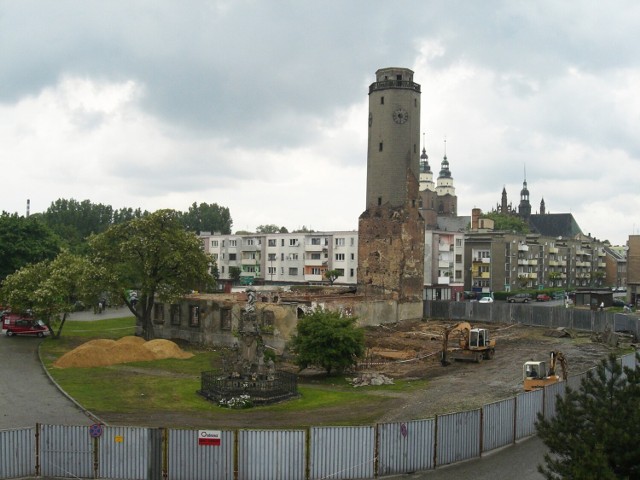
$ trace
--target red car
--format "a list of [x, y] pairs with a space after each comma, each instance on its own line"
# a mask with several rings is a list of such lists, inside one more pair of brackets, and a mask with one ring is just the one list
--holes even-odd
[[545, 294], [540, 294], [536, 296], [536, 301], [540, 302], [549, 301], [551, 300], [551, 297], [549, 295]]
[[49, 330], [42, 320], [38, 320], [12, 313], [7, 313], [2, 316], [2, 328], [1, 332], [7, 336], [20, 335], [33, 335], [39, 337], [43, 337], [50, 334]]

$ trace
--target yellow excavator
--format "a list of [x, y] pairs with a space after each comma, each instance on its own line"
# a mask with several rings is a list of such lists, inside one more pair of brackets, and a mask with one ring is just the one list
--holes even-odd
[[[549, 362], [541, 361], [528, 361], [524, 363], [523, 368], [524, 390], [529, 391], [547, 386], [567, 379], [568, 371], [567, 361], [563, 353], [558, 351], [551, 351]], [[558, 363], [562, 371], [562, 376], [558, 375], [557, 368]]]
[[[441, 364], [445, 366], [450, 364], [450, 360], [480, 362], [484, 359], [490, 359], [494, 357], [495, 353], [495, 340], [490, 339], [490, 333], [488, 329], [480, 328], [472, 328], [468, 322], [461, 322], [452, 326], [445, 328], [443, 335], [443, 343], [441, 355]], [[453, 334], [458, 334], [459, 338], [458, 347], [449, 348], [449, 339]]]

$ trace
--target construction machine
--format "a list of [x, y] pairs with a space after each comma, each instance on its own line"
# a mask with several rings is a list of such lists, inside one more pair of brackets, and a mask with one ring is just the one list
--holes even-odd
[[[443, 343], [441, 357], [441, 364], [445, 366], [450, 364], [450, 360], [480, 362], [484, 359], [490, 359], [494, 357], [495, 353], [495, 340], [490, 339], [489, 329], [479, 328], [472, 328], [468, 322], [460, 322], [458, 324], [445, 328], [443, 335]], [[449, 348], [449, 338], [455, 334], [459, 335], [458, 347]]]
[[[549, 362], [541, 361], [528, 361], [524, 363], [523, 368], [524, 390], [529, 391], [547, 386], [558, 382], [562, 380], [566, 380], [568, 373], [567, 361], [562, 352], [556, 351], [551, 351]], [[557, 368], [558, 363], [562, 371], [562, 376], [558, 375]]]

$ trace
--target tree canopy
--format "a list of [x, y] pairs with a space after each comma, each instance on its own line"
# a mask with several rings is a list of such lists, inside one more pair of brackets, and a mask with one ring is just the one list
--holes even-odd
[[211, 204], [203, 203], [198, 204], [194, 202], [189, 208], [187, 212], [179, 215], [180, 219], [182, 223], [187, 230], [195, 232], [199, 234], [202, 232], [219, 232], [222, 234], [231, 234], [232, 221], [228, 207], [222, 207], [215, 203]]
[[538, 434], [551, 452], [545, 456], [545, 466], [539, 466], [539, 471], [548, 479], [574, 478], [599, 480], [640, 478], [640, 408], [640, 356], [636, 355], [636, 369], [622, 367], [619, 361], [612, 354], [608, 359], [602, 360], [595, 370], [588, 371], [578, 391], [567, 387], [565, 397], [558, 397], [556, 405], [556, 416], [550, 420], [539, 415], [537, 425]]
[[[126, 223], [114, 225], [101, 234], [91, 237], [90, 242], [90, 259], [102, 272], [101, 283], [112, 298], [117, 298], [127, 305], [142, 326], [144, 337], [148, 339], [153, 338], [153, 324], [151, 320], [152, 309], [156, 300], [164, 302], [176, 301], [182, 296], [194, 290], [207, 291], [213, 286], [214, 279], [210, 272], [213, 261], [212, 257], [203, 251], [201, 242], [194, 233], [186, 231], [182, 225], [178, 213], [172, 210], [160, 210], [142, 218], [134, 219]], [[133, 289], [138, 292], [138, 303], [133, 305], [127, 292]]]
[[[54, 337], [59, 337], [65, 324], [67, 314], [74, 311], [78, 302], [82, 304], [95, 304], [98, 300], [102, 289], [99, 280], [101, 276], [95, 266], [86, 258], [66, 252], [62, 252], [53, 260], [48, 260], [28, 265], [8, 276], [5, 280], [0, 291], [0, 297], [3, 303], [11, 306], [13, 310], [23, 312], [28, 310], [47, 324]], [[54, 331], [52, 324], [53, 319], [59, 319], [58, 330]]]
[[268, 234], [273, 233], [288, 233], [288, 232], [287, 228], [283, 226], [279, 227], [277, 225], [273, 224], [269, 224], [267, 225], [259, 225], [256, 229], [256, 233]]
[[311, 313], [304, 316], [297, 324], [297, 333], [290, 339], [290, 347], [296, 355], [295, 364], [301, 369], [314, 366], [324, 369], [328, 375], [342, 373], [346, 369], [356, 364], [358, 358], [365, 353], [364, 334], [363, 329], [356, 327], [356, 317], [346, 318], [338, 312], [316, 309]]
[[494, 229], [501, 231], [512, 231], [518, 233], [529, 233], [530, 229], [527, 223], [517, 216], [504, 214], [496, 212], [492, 212], [481, 215], [485, 218], [488, 218], [494, 220]]
[[54, 258], [60, 250], [61, 239], [37, 217], [25, 217], [3, 212], [0, 216], [0, 280], [28, 264]]

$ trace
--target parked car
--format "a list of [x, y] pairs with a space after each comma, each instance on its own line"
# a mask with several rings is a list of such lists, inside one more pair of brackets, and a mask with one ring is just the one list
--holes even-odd
[[507, 297], [507, 302], [512, 303], [527, 303], [531, 300], [531, 296], [529, 294], [525, 293], [519, 293], [512, 296]]
[[557, 292], [554, 292], [552, 295], [552, 299], [555, 300], [563, 300], [566, 298], [568, 298], [565, 292], [561, 291]]
[[12, 313], [7, 313], [2, 316], [2, 328], [1, 332], [7, 336], [20, 335], [31, 335], [39, 337], [43, 337], [50, 334], [49, 330], [42, 320], [38, 320]]
[[551, 301], [551, 297], [549, 295], [545, 294], [538, 294], [536, 298], [536, 301], [541, 302]]
[[614, 298], [612, 301], [612, 306], [617, 307], [621, 307], [630, 306], [630, 304], [628, 304], [622, 299], [618, 298]]
[[480, 297], [479, 303], [493, 303], [494, 301], [495, 300], [491, 297], [482, 297], [481, 299]]

